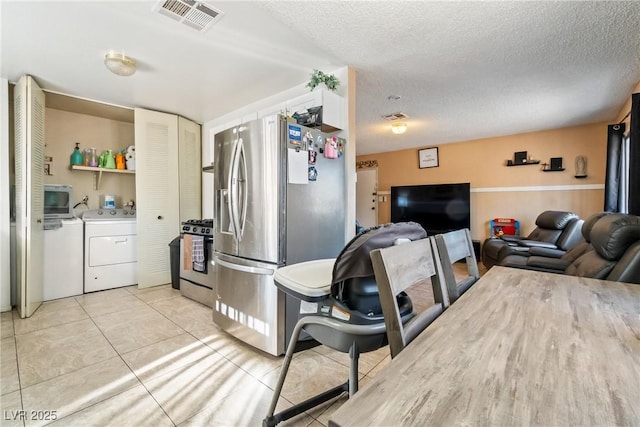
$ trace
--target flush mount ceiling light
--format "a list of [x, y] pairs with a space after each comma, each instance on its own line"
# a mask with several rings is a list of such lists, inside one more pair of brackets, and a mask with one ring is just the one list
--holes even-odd
[[133, 75], [136, 71], [136, 62], [132, 58], [128, 57], [123, 53], [115, 52], [110, 50], [105, 56], [104, 62], [106, 67], [112, 72], [117, 75], [122, 76], [129, 76]]
[[391, 129], [394, 134], [402, 134], [406, 132], [407, 128], [407, 127], [406, 123], [394, 123], [391, 125]]

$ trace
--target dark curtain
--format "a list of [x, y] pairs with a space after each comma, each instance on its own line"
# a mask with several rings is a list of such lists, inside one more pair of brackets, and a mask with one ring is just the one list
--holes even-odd
[[618, 195], [620, 187], [620, 176], [621, 172], [620, 167], [621, 156], [623, 136], [625, 131], [625, 123], [608, 125], [607, 148], [606, 177], [605, 180], [605, 197], [604, 210], [610, 212], [619, 212], [618, 199]]
[[640, 93], [632, 95], [631, 121], [630, 124], [629, 167], [629, 214], [640, 215]]

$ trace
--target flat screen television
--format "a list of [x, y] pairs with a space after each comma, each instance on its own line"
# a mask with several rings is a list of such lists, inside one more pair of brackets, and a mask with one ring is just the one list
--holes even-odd
[[420, 185], [391, 187], [391, 221], [395, 223], [412, 221], [421, 224], [429, 236], [463, 228], [470, 228], [470, 183], [458, 183], [456, 184]]

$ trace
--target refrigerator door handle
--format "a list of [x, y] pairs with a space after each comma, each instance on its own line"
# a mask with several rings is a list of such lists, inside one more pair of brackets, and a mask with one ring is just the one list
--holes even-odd
[[238, 222], [240, 227], [238, 233], [239, 237], [243, 235], [246, 221], [248, 200], [247, 181], [248, 183], [247, 174], [247, 168], [245, 155], [244, 150], [244, 145], [241, 137], [238, 142], [239, 147], [238, 152], [238, 167], [242, 166], [242, 172], [241, 179], [238, 179], [238, 187], [240, 188], [240, 192], [242, 196], [242, 204], [241, 208]]
[[217, 258], [215, 261], [217, 265], [240, 271], [254, 274], [258, 274], [273, 275], [275, 272], [275, 270], [271, 269], [257, 267], [253, 267], [241, 265], [233, 263]]
[[234, 146], [231, 161], [230, 176], [229, 180], [230, 186], [230, 201], [229, 205], [230, 211], [230, 217], [232, 224], [235, 240], [240, 241], [240, 224], [238, 210], [238, 170], [240, 158], [239, 152], [241, 144], [239, 139]]

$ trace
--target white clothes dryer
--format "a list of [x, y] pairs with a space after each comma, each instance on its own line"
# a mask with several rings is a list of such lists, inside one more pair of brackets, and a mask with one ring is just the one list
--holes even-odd
[[129, 209], [100, 209], [87, 211], [83, 214], [84, 228], [84, 293], [133, 285], [137, 284], [137, 231], [135, 210]]

